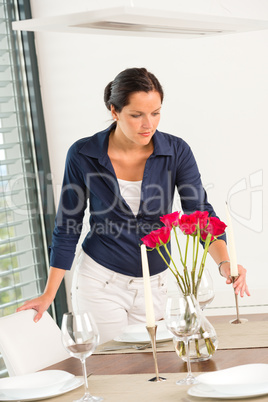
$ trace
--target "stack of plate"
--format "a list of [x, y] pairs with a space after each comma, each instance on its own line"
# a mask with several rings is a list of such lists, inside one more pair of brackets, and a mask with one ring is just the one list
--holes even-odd
[[0, 401], [33, 401], [52, 397], [63, 394], [77, 388], [83, 384], [83, 379], [75, 376], [67, 372], [59, 370], [48, 370], [46, 371], [38, 372], [24, 375], [11, 377], [0, 379]]
[[188, 395], [204, 398], [235, 399], [243, 399], [268, 394], [268, 364], [247, 364], [213, 372], [202, 374], [196, 377], [199, 383], [188, 390]]
[[[146, 324], [137, 324], [133, 325], [130, 325], [125, 328], [121, 335], [113, 339], [118, 342], [139, 343], [145, 343], [150, 342], [150, 338], [148, 332], [146, 328]], [[172, 339], [173, 335], [167, 330], [164, 319], [160, 321], [156, 322], [157, 327], [156, 334], [156, 341], [161, 342], [159, 341], [164, 341]]]

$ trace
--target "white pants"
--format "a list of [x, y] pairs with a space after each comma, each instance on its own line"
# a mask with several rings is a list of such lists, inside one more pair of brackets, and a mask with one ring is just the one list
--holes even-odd
[[[144, 295], [144, 285], [142, 277], [137, 278], [117, 273], [102, 266], [93, 260], [82, 250], [79, 257], [74, 273], [72, 287], [72, 303], [74, 311], [90, 311], [94, 318], [100, 333], [100, 343], [103, 343], [119, 335], [127, 325], [141, 323], [146, 323]], [[159, 320], [163, 318], [167, 294], [167, 269], [158, 275], [151, 276], [151, 284], [155, 315], [155, 319]]]

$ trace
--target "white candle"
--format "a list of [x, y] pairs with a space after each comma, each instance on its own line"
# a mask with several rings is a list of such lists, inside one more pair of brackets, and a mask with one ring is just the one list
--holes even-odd
[[153, 304], [151, 287], [150, 280], [150, 276], [148, 262], [147, 253], [145, 244], [141, 244], [141, 254], [142, 268], [144, 284], [144, 296], [145, 300], [146, 318], [147, 326], [150, 327], [154, 327], [155, 325], [155, 318]]
[[228, 241], [228, 246], [230, 258], [230, 272], [231, 276], [235, 277], [238, 276], [238, 271], [236, 253], [234, 237], [232, 222], [228, 207], [228, 205], [226, 202], [227, 227]]

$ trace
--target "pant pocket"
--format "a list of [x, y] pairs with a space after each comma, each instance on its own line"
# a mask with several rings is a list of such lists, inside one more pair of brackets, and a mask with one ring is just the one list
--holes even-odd
[[78, 275], [75, 288], [77, 292], [78, 292], [82, 295], [89, 294], [91, 294], [95, 292], [99, 292], [99, 291], [104, 289], [107, 285], [106, 281], [102, 279], [98, 279], [93, 277], [81, 275], [82, 274], [78, 274]]

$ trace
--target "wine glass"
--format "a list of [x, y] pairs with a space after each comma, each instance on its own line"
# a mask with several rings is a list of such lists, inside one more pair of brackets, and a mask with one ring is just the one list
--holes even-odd
[[186, 377], [181, 380], [175, 383], [179, 385], [192, 384], [198, 382], [192, 374], [191, 369], [189, 351], [188, 345], [189, 339], [192, 335], [198, 331], [200, 324], [200, 309], [198, 304], [195, 298], [192, 294], [188, 295], [182, 295], [178, 293], [178, 294], [168, 298], [166, 308], [165, 322], [168, 329], [175, 337], [174, 343], [178, 344], [178, 341], [182, 341], [184, 342], [187, 359], [187, 369], [188, 373]]
[[211, 303], [215, 296], [215, 292], [214, 291], [212, 278], [207, 268], [203, 272], [200, 284], [199, 284], [197, 292], [197, 300], [202, 310], [203, 311], [207, 305]]
[[72, 312], [64, 313], [61, 327], [62, 339], [62, 343], [70, 355], [81, 360], [84, 379], [85, 393], [83, 397], [73, 402], [94, 402], [103, 401], [102, 397], [93, 396], [89, 393], [86, 367], [85, 362], [87, 357], [89, 357], [95, 350], [99, 342], [99, 335], [97, 327], [93, 318], [90, 313], [86, 312], [77, 314]]

